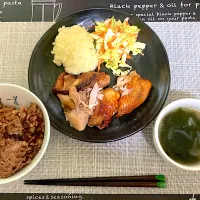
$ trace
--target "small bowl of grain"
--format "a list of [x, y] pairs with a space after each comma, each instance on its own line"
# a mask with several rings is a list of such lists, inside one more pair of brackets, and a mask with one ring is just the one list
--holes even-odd
[[50, 122], [48, 114], [43, 104], [35, 94], [24, 88], [20, 86], [12, 84], [0, 84], [0, 156], [0, 184], [3, 184], [18, 180], [24, 176], [32, 170], [39, 162], [42, 158], [47, 148], [49, 142], [50, 136]]

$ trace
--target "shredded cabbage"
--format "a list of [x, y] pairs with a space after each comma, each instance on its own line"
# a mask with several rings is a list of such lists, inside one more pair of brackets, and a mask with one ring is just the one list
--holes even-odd
[[[105, 66], [113, 71], [113, 74], [117, 76], [123, 75], [127, 75], [130, 71], [132, 67], [126, 63], [126, 60], [131, 58], [130, 54], [134, 55], [141, 54], [143, 55], [142, 51], [145, 49], [145, 44], [137, 41], [138, 33], [139, 35], [140, 29], [136, 26], [131, 26], [128, 22], [129, 18], [126, 18], [122, 23], [120, 20], [116, 20], [113, 16], [112, 18], [108, 19], [103, 22], [96, 22], [95, 31], [89, 34], [95, 39], [95, 44], [96, 50], [98, 54], [98, 69], [100, 69], [100, 64], [105, 62]], [[128, 69], [125, 70], [119, 69], [124, 67]]]

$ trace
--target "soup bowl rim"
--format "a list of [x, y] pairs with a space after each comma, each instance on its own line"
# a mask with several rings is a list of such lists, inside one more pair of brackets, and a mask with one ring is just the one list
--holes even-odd
[[189, 171], [199, 171], [200, 169], [200, 162], [193, 164], [183, 164], [179, 163], [172, 159], [166, 154], [161, 145], [159, 137], [160, 132], [159, 131], [159, 127], [163, 118], [169, 113], [179, 108], [189, 108], [193, 109], [198, 110], [200, 111], [200, 101], [199, 99], [191, 98], [184, 98], [172, 102], [163, 108], [157, 117], [155, 121], [154, 127], [153, 130], [153, 139], [155, 147], [160, 156], [166, 161], [172, 165], [181, 169]]

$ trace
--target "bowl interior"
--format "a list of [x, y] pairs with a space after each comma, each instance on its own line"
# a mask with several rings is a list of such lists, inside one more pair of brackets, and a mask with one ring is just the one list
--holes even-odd
[[[108, 9], [92, 9], [83, 11], [73, 14], [63, 19], [55, 24], [45, 33], [36, 46], [32, 54], [29, 67], [29, 84], [30, 90], [38, 96], [47, 108], [50, 117], [51, 123], [54, 127], [63, 133], [73, 138], [90, 142], [106, 142], [118, 140], [131, 135], [139, 131], [152, 121], [157, 114], [159, 112], [165, 101], [168, 93], [170, 82], [170, 71], [168, 59], [164, 46], [156, 34], [151, 28], [134, 16]], [[147, 100], [130, 114], [124, 116], [120, 118], [113, 118], [108, 128], [101, 130], [94, 128], [86, 127], [86, 130], [80, 132], [71, 127], [68, 122], [66, 122], [60, 103], [56, 96], [52, 92], [52, 88], [59, 74], [64, 71], [63, 67], [58, 67], [52, 62], [53, 58], [51, 51], [53, 47], [52, 44], [58, 32], [58, 28], [62, 26], [71, 26], [77, 24], [81, 25], [88, 29], [94, 25], [96, 21], [102, 21], [113, 16], [117, 19], [124, 20], [127, 16], [130, 17], [129, 24], [136, 25], [141, 29], [138, 40], [142, 42], [146, 43], [146, 49], [144, 51], [144, 56], [137, 58], [129, 63], [133, 66], [133, 70], [136, 70], [142, 77], [150, 80], [153, 86]], [[116, 78], [112, 75], [111, 71], [104, 67], [100, 68], [111, 76], [111, 81], [110, 86], [113, 86], [116, 82]]]
[[192, 171], [196, 171], [200, 170], [200, 162], [192, 164], [181, 164], [175, 161], [166, 154], [161, 145], [159, 138], [159, 133], [160, 135], [159, 129], [160, 123], [161, 123], [163, 118], [169, 113], [179, 108], [190, 108], [195, 109], [200, 111], [200, 100], [196, 99], [188, 98], [184, 98], [186, 99], [181, 99], [173, 102], [166, 106], [159, 114], [156, 120], [154, 127], [154, 143], [157, 150], [161, 157], [162, 157], [167, 161], [173, 165], [179, 168]]
[[22, 106], [28, 106], [32, 102], [37, 104], [41, 109], [43, 114], [45, 125], [45, 129], [43, 143], [41, 147], [41, 148], [33, 159], [32, 162], [25, 167], [20, 170], [13, 175], [7, 178], [4, 178], [0, 179], [0, 184], [3, 184], [11, 182], [16, 180], [22, 177], [31, 171], [38, 163], [42, 158], [47, 148], [50, 137], [50, 122], [48, 114], [43, 104], [39, 99], [38, 97], [28, 90], [22, 87], [12, 84], [0, 84], [0, 95], [1, 101], [4, 105], [9, 106], [15, 106], [13, 107], [19, 108]]

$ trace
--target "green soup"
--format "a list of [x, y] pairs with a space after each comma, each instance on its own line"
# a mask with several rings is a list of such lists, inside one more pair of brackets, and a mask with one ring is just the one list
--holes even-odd
[[164, 150], [169, 157], [177, 162], [181, 163], [182, 164], [194, 164], [200, 162], [200, 111], [192, 109], [178, 108], [178, 109], [166, 115], [162, 121], [159, 127], [159, 137], [161, 145]]

